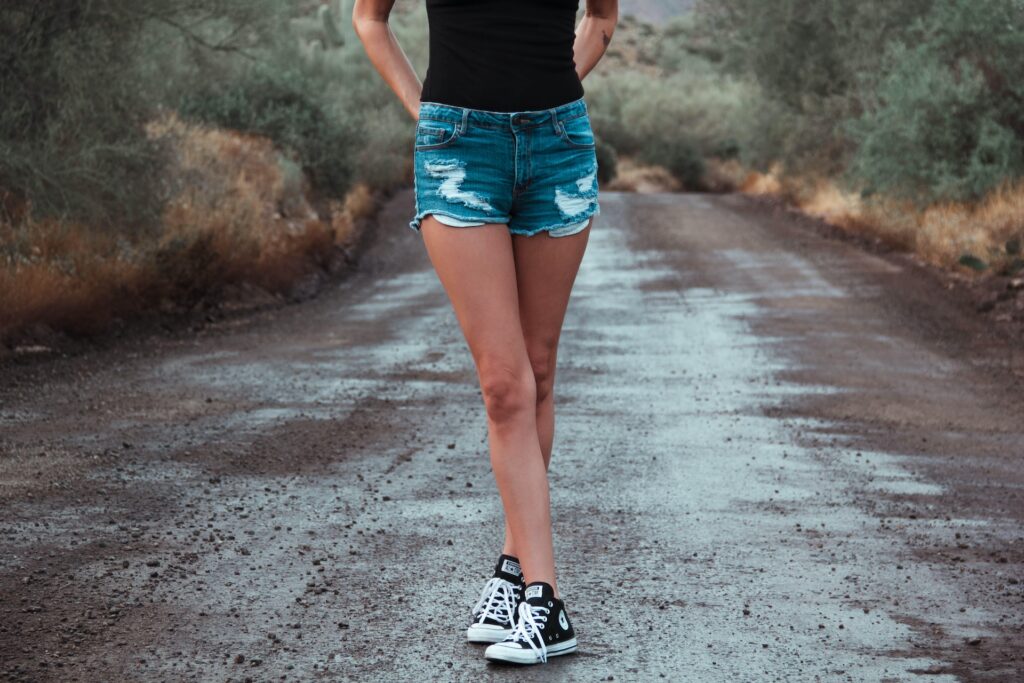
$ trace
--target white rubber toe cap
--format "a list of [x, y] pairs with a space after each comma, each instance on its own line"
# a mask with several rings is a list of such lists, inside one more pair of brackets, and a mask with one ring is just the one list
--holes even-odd
[[467, 628], [467, 641], [477, 643], [497, 643], [503, 641], [511, 632], [511, 628], [503, 628], [499, 626], [490, 624], [473, 624]]

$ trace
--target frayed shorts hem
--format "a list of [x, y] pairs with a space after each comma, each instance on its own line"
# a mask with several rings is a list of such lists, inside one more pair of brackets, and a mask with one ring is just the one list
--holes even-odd
[[510, 221], [510, 217], [490, 217], [483, 219], [478, 216], [466, 216], [446, 211], [442, 211], [431, 209], [418, 212], [408, 224], [408, 227], [419, 233], [422, 219], [428, 215], [437, 214], [462, 221], [471, 222], [500, 223], [506, 224]]
[[[514, 228], [509, 228], [510, 233], [515, 235], [532, 236], [546, 231], [551, 237], [562, 237], [574, 235], [586, 229], [589, 225], [592, 218], [600, 214], [600, 206], [596, 204], [594, 210], [586, 213], [569, 221], [534, 229]], [[473, 223], [473, 225], [463, 226], [452, 225], [439, 221], [450, 227], [464, 228], [469, 227], [477, 227], [482, 224], [507, 224], [511, 221], [510, 217], [489, 217], [485, 219], [478, 217], [468, 217], [445, 211], [426, 210], [420, 212], [408, 223], [408, 227], [417, 233], [421, 233], [420, 226], [424, 217], [435, 214], [467, 222]]]
[[552, 237], [564, 237], [573, 235], [583, 231], [589, 226], [591, 219], [600, 213], [600, 207], [596, 206], [594, 210], [572, 220], [572, 221], [539, 228], [531, 230], [519, 228], [509, 228], [510, 232], [517, 235], [532, 236], [546, 231]]

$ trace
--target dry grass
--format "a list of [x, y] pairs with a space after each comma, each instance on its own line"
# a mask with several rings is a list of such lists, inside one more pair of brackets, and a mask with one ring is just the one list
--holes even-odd
[[[640, 193], [663, 192], [676, 192], [687, 191], [683, 183], [668, 170], [662, 166], [639, 163], [632, 156], [619, 156], [615, 178], [601, 187], [608, 190]], [[748, 172], [739, 162], [731, 160], [708, 159], [706, 163], [705, 172], [701, 182], [700, 191], [717, 193], [735, 191], [747, 180]]]
[[[1024, 233], [1024, 181], [1008, 183], [976, 204], [960, 203], [938, 204], [922, 210], [912, 204], [884, 198], [863, 199], [859, 194], [844, 191], [831, 181], [783, 177], [777, 169], [767, 174], [750, 173], [740, 186], [741, 192], [779, 197], [802, 211], [848, 231], [877, 238], [894, 247], [913, 252], [928, 262], [942, 267], [975, 270], [983, 263], [993, 272], [1006, 272], [1024, 266], [1020, 261], [1019, 245]], [[975, 264], [972, 268], [962, 264], [968, 261]]]
[[84, 229], [80, 226], [47, 221], [29, 220], [16, 227], [0, 224], [0, 243], [5, 245], [4, 261], [0, 266], [0, 339], [8, 332], [36, 325], [58, 326], [71, 332], [86, 333], [101, 327], [120, 312], [124, 302], [136, 295], [140, 276], [139, 263], [125, 256], [114, 239]]
[[619, 158], [615, 178], [606, 185], [605, 189], [612, 191], [619, 191], [645, 193], [656, 192], [674, 192], [682, 190], [682, 184], [666, 169], [660, 166], [655, 166], [639, 164], [632, 159], [624, 156]]
[[318, 212], [313, 208], [304, 174], [266, 139], [186, 124], [171, 116], [149, 124], [148, 134], [171, 140], [176, 156], [168, 177], [174, 189], [173, 199], [167, 204], [159, 234], [129, 237], [129, 233], [116, 228], [104, 231], [73, 224], [24, 218], [18, 225], [0, 225], [0, 341], [38, 325], [74, 333], [89, 333], [105, 327], [111, 319], [156, 305], [165, 308], [191, 306], [230, 284], [247, 282], [272, 292], [284, 291], [355, 237], [357, 225], [377, 210], [372, 192], [364, 185], [355, 186], [343, 202], [331, 201]]

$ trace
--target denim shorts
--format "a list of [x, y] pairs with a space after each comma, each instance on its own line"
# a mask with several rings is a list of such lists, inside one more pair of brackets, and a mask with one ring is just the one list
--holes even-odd
[[431, 213], [441, 223], [458, 227], [469, 227], [492, 223], [505, 223], [512, 234], [533, 235], [545, 231], [556, 237], [574, 234], [586, 228], [592, 216], [599, 214], [597, 170], [594, 136], [585, 102], [582, 98], [551, 109], [514, 112], [495, 112], [422, 101], [416, 126], [414, 148], [415, 215], [408, 226], [418, 232], [422, 218]]

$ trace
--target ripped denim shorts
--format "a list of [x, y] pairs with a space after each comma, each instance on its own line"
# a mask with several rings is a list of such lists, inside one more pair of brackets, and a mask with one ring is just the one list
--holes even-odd
[[551, 109], [514, 112], [494, 112], [422, 101], [416, 126], [414, 149], [415, 215], [408, 226], [419, 232], [421, 220], [429, 213], [443, 223], [461, 228], [493, 223], [505, 223], [512, 234], [531, 235], [546, 231], [550, 236], [566, 236], [585, 230], [592, 216], [599, 214], [597, 168], [594, 136], [585, 102], [582, 98]]

